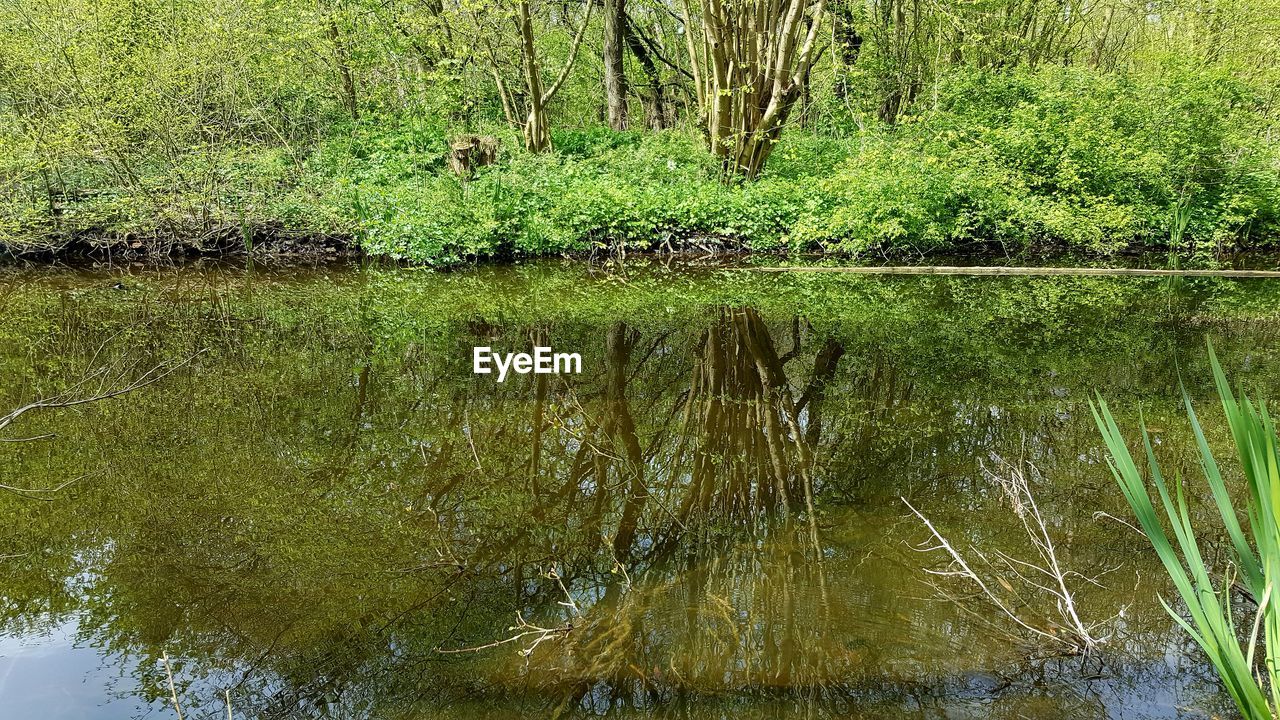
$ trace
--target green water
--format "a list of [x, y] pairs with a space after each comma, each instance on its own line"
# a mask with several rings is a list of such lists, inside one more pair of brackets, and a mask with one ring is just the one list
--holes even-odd
[[[4, 431], [11, 438], [57, 433], [55, 438], [0, 444], [1, 484], [54, 493], [0, 493], [0, 718], [174, 718], [163, 657], [167, 653], [185, 718], [236, 718], [882, 718], [1155, 718], [1231, 716], [1214, 676], [1155, 600], [1169, 590], [1141, 537], [1113, 518], [1127, 515], [1103, 462], [1087, 399], [1100, 390], [1131, 428], [1141, 407], [1168, 462], [1195, 475], [1177, 387], [1185, 378], [1218, 447], [1224, 439], [1208, 385], [1206, 337], [1235, 379], [1273, 398], [1280, 383], [1280, 284], [1269, 280], [789, 275], [631, 263], [623, 269], [544, 264], [445, 273], [362, 267], [0, 270], [0, 407], [121, 383], [162, 362], [191, 360], [164, 380], [118, 398], [71, 408], [31, 411]], [[960, 580], [927, 574], [947, 564], [901, 498], [909, 499], [963, 552], [1035, 560], [1021, 523], [983, 467], [1000, 471], [1006, 463], [1035, 465], [1033, 486], [1084, 618], [1104, 642], [1084, 658], [1019, 631]], [[474, 376], [472, 346], [524, 351], [536, 343], [583, 355], [582, 375]], [[1001, 595], [1037, 629], [1057, 621], [1052, 600], [1022, 588]]]

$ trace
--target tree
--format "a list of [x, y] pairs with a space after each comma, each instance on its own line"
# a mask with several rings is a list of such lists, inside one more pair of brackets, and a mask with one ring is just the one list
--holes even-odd
[[804, 86], [815, 57], [815, 47], [827, 0], [746, 0], [740, 3], [723, 0], [699, 0], [698, 14], [692, 12], [688, 0], [683, 0], [687, 41], [710, 148], [722, 161], [726, 175], [756, 178], [771, 153]]
[[[529, 0], [517, 0], [513, 8], [503, 0], [496, 5], [482, 7], [476, 13], [478, 36], [486, 51], [492, 76], [500, 96], [505, 117], [510, 124], [521, 129], [526, 149], [532, 152], [542, 152], [551, 149], [550, 125], [547, 107], [563, 85], [573, 67], [590, 18], [592, 2], [585, 3], [582, 20], [571, 42], [566, 60], [557, 77], [548, 87], [543, 84], [541, 62], [537, 48], [533, 9]], [[519, 90], [513, 90], [509, 81], [504, 75], [504, 49], [500, 44], [502, 36], [494, 16], [507, 15], [513, 20], [517, 29], [520, 85]]]
[[603, 48], [603, 78], [608, 125], [615, 130], [625, 130], [628, 126], [627, 85], [623, 61], [623, 50], [627, 27], [627, 19], [625, 13], [625, 0], [603, 0], [604, 17], [603, 22], [604, 31]]
[[335, 67], [341, 83], [341, 94], [344, 107], [353, 120], [359, 120], [359, 100], [350, 58], [350, 50], [348, 40], [339, 27], [336, 8], [323, 4], [322, 9], [327, 37], [330, 43]]
[[[683, 85], [682, 80], [694, 78], [686, 67], [669, 58], [660, 36], [665, 27], [661, 19], [648, 21], [647, 28], [641, 26], [634, 14], [624, 12], [625, 24], [624, 39], [631, 54], [637, 61], [644, 78], [644, 83], [638, 86], [643, 109], [646, 127], [653, 130], [669, 129], [676, 125], [677, 116], [675, 99], [667, 92], [669, 87]], [[673, 71], [677, 77], [674, 82], [665, 79], [659, 63]]]

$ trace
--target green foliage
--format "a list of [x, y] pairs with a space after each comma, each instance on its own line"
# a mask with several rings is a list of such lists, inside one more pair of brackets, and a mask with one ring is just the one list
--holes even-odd
[[318, 201], [335, 204], [338, 215], [352, 218], [366, 249], [377, 254], [440, 265], [491, 256], [534, 255], [612, 247], [650, 248], [665, 241], [712, 235], [756, 248], [777, 244], [798, 213], [796, 186], [785, 181], [767, 181], [740, 188], [725, 187], [720, 181], [717, 166], [696, 140], [681, 132], [628, 135], [606, 132], [558, 134], [555, 145], [570, 150], [557, 154], [529, 154], [511, 150], [515, 139], [506, 137], [499, 165], [480, 169], [474, 178], [463, 181], [445, 172], [406, 172], [400, 157], [385, 164], [378, 158], [328, 157], [322, 167], [330, 173], [310, 185], [335, 187]]
[[1213, 247], [1275, 233], [1280, 189], [1274, 172], [1275, 152], [1260, 133], [1257, 90], [1224, 74], [1171, 67], [1163, 77], [1135, 79], [1079, 69], [1050, 68], [1037, 72], [958, 72], [942, 83], [937, 109], [906, 117], [879, 145], [845, 161], [824, 183], [840, 194], [840, 201], [799, 229], [803, 237], [855, 252], [875, 243], [930, 248], [971, 240], [1013, 244], [1048, 241], [1088, 250], [1113, 250], [1134, 242], [1160, 243], [1170, 236], [1175, 208], [1182, 206], [1190, 219], [1185, 234]]
[[[696, 127], [696, 109], [683, 101], [680, 48], [666, 47], [667, 103], [682, 108], [684, 126], [658, 132], [642, 130], [648, 86], [633, 83], [632, 130], [617, 133], [600, 125], [599, 80], [590, 66], [573, 72], [551, 108], [554, 153], [540, 158], [522, 152], [519, 129], [508, 124], [481, 51], [483, 36], [466, 34], [466, 12], [405, 4], [234, 1], [220, 5], [111, 2], [95, 6], [12, 3], [0, 7], [0, 237], [2, 245], [46, 244], [82, 234], [190, 239], [229, 228], [281, 227], [298, 234], [353, 236], [372, 254], [440, 265], [477, 259], [712, 242], [738, 248], [908, 253], [997, 245], [1014, 252], [1044, 245], [1095, 252], [1166, 243], [1194, 252], [1270, 244], [1280, 230], [1280, 158], [1275, 137], [1275, 70], [1228, 53], [1213, 57], [1181, 46], [1127, 53], [1130, 63], [985, 63], [980, 58], [1022, 57], [1039, 49], [999, 45], [999, 3], [956, 16], [971, 30], [948, 63], [933, 59], [927, 85], [904, 75], [901, 62], [918, 62], [950, 40], [931, 36], [909, 56], [896, 56], [869, 14], [840, 15], [866, 36], [861, 58], [815, 68], [807, 97], [756, 183], [727, 184]], [[498, 162], [462, 182], [447, 170], [448, 140], [461, 132], [495, 135], [503, 144]], [[537, 37], [550, 75], [566, 59], [573, 23], [540, 17]], [[648, 7], [631, 19], [674, 31], [669, 15]], [[906, 82], [910, 96], [881, 111]]]
[[[1184, 400], [1198, 447], [1202, 468], [1231, 545], [1232, 575], [1215, 587], [1210, 566], [1201, 553], [1181, 479], [1177, 479], [1172, 497], [1155, 456], [1151, 439], [1144, 423], [1142, 433], [1149, 471], [1164, 513], [1177, 541], [1176, 550], [1163, 527], [1144, 480], [1104, 400], [1094, 408], [1095, 419], [1110, 452], [1109, 465], [1126, 498], [1186, 606], [1189, 620], [1165, 603], [1166, 610], [1204, 650], [1245, 719], [1270, 720], [1280, 712], [1280, 609], [1276, 604], [1275, 585], [1280, 579], [1280, 457], [1275, 424], [1264, 406], [1255, 404], [1242, 392], [1237, 399], [1210, 348], [1210, 361], [1246, 485], [1242, 498], [1234, 500], [1185, 391]], [[1237, 624], [1231, 594], [1235, 571], [1257, 610], [1244, 624]], [[1237, 514], [1242, 510], [1248, 524], [1242, 527]]]
[[[554, 155], [520, 153], [516, 137], [507, 133], [499, 162], [464, 183], [441, 169], [445, 129], [415, 121], [382, 118], [324, 146], [307, 187], [341, 187], [320, 200], [321, 215], [344, 219], [373, 253], [441, 265], [477, 258], [587, 251], [610, 247], [644, 248], [710, 239], [756, 250], [790, 247], [846, 253], [950, 251], [973, 244], [998, 244], [1012, 251], [1046, 243], [1087, 251], [1112, 251], [1133, 243], [1159, 244], [1185, 237], [1212, 248], [1239, 242], [1264, 242], [1276, 231], [1280, 184], [1267, 168], [1275, 151], [1263, 142], [1249, 86], [1220, 76], [1194, 74], [1172, 66], [1167, 79], [1136, 82], [1087, 70], [1048, 69], [1040, 72], [958, 73], [940, 91], [937, 109], [900, 118], [898, 126], [869, 129], [856, 140], [792, 133], [784, 138], [767, 173], [758, 182], [726, 186], [700, 141], [684, 132], [620, 133], [599, 129], [557, 132]], [[1183, 217], [1182, 234], [1170, 232]]]
[[1018, 172], [1031, 192], [1051, 203], [1081, 216], [1088, 225], [1074, 230], [1049, 224], [1047, 228], [1081, 242], [1092, 236], [1102, 243], [1168, 236], [1171, 209], [1181, 202], [1189, 207], [1194, 218], [1188, 233], [1204, 242], [1223, 243], [1250, 233], [1250, 222], [1274, 228], [1280, 187], [1270, 166], [1275, 160], [1275, 147], [1267, 148], [1260, 120], [1261, 91], [1219, 69], [1167, 62], [1153, 75], [1102, 74], [1078, 69], [1048, 69], [1035, 74], [983, 75], [972, 73], [955, 77], [942, 104], [958, 119], [954, 132], [991, 151], [1000, 164]]
[[855, 253], [878, 247], [923, 251], [949, 247], [964, 241], [1022, 241], [1016, 230], [1008, 227], [1009, 184], [1001, 182], [1001, 169], [983, 165], [968, 157], [955, 157], [956, 164], [946, 164], [914, 143], [888, 140], [846, 161], [832, 176], [819, 181], [819, 192], [812, 194], [808, 211], [795, 230], [793, 241], [802, 246], [816, 245], [835, 250]]

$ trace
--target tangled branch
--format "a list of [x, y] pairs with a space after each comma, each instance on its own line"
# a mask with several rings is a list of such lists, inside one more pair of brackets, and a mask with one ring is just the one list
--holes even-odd
[[[1067, 569], [1061, 561], [1052, 536], [1033, 494], [1027, 472], [1038, 474], [1033, 465], [1027, 470], [1000, 461], [1004, 468], [998, 473], [982, 467], [983, 475], [1001, 489], [1008, 507], [1018, 518], [1035, 556], [1033, 560], [1020, 559], [1002, 550], [996, 550], [989, 556], [976, 547], [968, 550], [973, 562], [951, 543], [931, 521], [905, 498], [900, 498], [930, 532], [932, 540], [913, 548], [924, 553], [944, 551], [950, 560], [944, 569], [924, 569], [932, 576], [962, 579], [976, 586], [977, 595], [1023, 632], [1049, 641], [1074, 654], [1087, 653], [1107, 638], [1096, 637], [1097, 628], [1105, 623], [1086, 624], [1081, 618], [1071, 584], [1076, 580], [1099, 586], [1098, 580]], [[1034, 605], [1023, 594], [1046, 601], [1053, 607], [1051, 612], [1034, 612]], [[934, 587], [946, 598], [963, 606], [962, 602], [935, 582]]]

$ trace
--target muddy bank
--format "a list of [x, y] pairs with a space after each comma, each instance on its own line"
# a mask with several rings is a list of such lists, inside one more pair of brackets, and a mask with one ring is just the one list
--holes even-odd
[[[782, 246], [765, 249], [753, 248], [737, 238], [706, 234], [679, 236], [668, 235], [653, 243], [600, 243], [590, 248], [531, 255], [511, 249], [441, 262], [419, 262], [366, 250], [353, 234], [327, 234], [292, 230], [276, 223], [249, 226], [227, 224], [196, 231], [154, 229], [148, 232], [120, 232], [94, 229], [65, 233], [50, 233], [37, 239], [0, 243], [0, 263], [109, 265], [249, 258], [309, 263], [359, 259], [378, 260], [390, 265], [425, 265], [448, 270], [459, 270], [475, 266], [517, 264], [543, 258], [609, 264], [645, 258], [699, 265], [748, 264], [788, 265], [830, 265], [901, 266], [899, 272], [921, 273], [933, 266], [990, 266], [994, 269], [1017, 265], [1044, 267], [1057, 266], [1060, 273], [1070, 274], [1071, 266], [1089, 267], [1094, 275], [1098, 268], [1203, 268], [1275, 271], [1280, 265], [1275, 252], [1242, 246], [1223, 246], [1210, 251], [1194, 247], [1172, 256], [1167, 247], [1138, 242], [1107, 252], [1087, 252], [1049, 241], [1010, 249], [997, 242], [976, 242], [931, 252], [910, 251], [893, 247], [873, 247], [856, 254], [821, 249], [799, 250]], [[1182, 270], [1160, 271], [1181, 274]]]
[[66, 234], [51, 234], [37, 241], [9, 243], [0, 243], [0, 261], [11, 260], [31, 262], [126, 262], [142, 260], [224, 257], [257, 257], [314, 259], [353, 258], [363, 255], [357, 240], [350, 236], [295, 232], [274, 224], [252, 226], [222, 225], [191, 233], [156, 232], [146, 233], [126, 233], [89, 230]]

